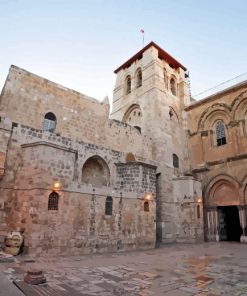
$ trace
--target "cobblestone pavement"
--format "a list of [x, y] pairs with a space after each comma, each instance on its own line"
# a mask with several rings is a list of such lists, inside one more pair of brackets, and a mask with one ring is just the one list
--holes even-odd
[[35, 258], [33, 263], [32, 258], [24, 256], [15, 257], [15, 262], [9, 262], [1, 263], [1, 269], [10, 280], [23, 280], [23, 276], [26, 270], [33, 268], [42, 269], [45, 273], [47, 280], [49, 286], [61, 291], [70, 287], [85, 296], [93, 295], [97, 296], [124, 295], [132, 296], [136, 295], [143, 296], [153, 295], [178, 296], [188, 296], [192, 295], [203, 296], [228, 295], [234, 296], [241, 295], [247, 295], [247, 245], [236, 243], [202, 243], [204, 244], [184, 245], [167, 245], [154, 250], [116, 254], [93, 255], [76, 257], [49, 257]]

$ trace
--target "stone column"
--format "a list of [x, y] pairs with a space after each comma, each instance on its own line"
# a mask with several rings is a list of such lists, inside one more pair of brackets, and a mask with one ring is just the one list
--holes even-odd
[[218, 243], [219, 241], [219, 220], [217, 208], [216, 208], [214, 212], [215, 214], [215, 238]]
[[120, 192], [119, 206], [118, 221], [118, 235], [117, 246], [117, 250], [119, 250], [123, 248], [122, 237], [122, 215], [123, 203], [122, 192]]
[[218, 217], [217, 208], [211, 208], [207, 210], [207, 215], [208, 233], [208, 239], [212, 241], [217, 241], [219, 240], [218, 227]]
[[245, 213], [245, 209], [243, 207], [239, 206], [238, 208], [239, 212], [240, 225], [243, 231], [243, 234], [241, 235], [246, 236], [245, 229], [246, 225], [245, 221], [246, 221]]
[[93, 189], [93, 193], [91, 197], [90, 212], [90, 234], [93, 238], [95, 234], [95, 216], [96, 218], [95, 211], [95, 189]]

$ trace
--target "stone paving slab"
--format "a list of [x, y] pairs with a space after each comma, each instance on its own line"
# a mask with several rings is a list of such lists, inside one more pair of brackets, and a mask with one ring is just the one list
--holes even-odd
[[48, 286], [52, 289], [70, 289], [76, 291], [78, 295], [105, 296], [150, 296], [154, 295], [175, 296], [214, 296], [221, 295], [242, 296], [247, 295], [247, 261], [246, 257], [247, 245], [228, 243], [203, 243], [205, 244], [183, 245], [170, 245], [154, 250], [116, 254], [93, 255], [77, 257], [42, 257], [32, 260], [24, 256], [15, 257], [15, 262], [5, 262], [0, 265], [0, 270], [3, 270], [6, 279], [10, 281], [17, 280], [23, 280], [24, 273], [31, 268], [37, 268], [43, 270], [47, 279]]
[[0, 296], [24, 296], [24, 294], [15, 286], [8, 280], [4, 274], [5, 273], [0, 272]]

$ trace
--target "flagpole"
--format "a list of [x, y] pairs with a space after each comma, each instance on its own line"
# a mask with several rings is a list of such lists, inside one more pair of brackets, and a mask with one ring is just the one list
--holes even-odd
[[144, 29], [141, 29], [140, 32], [142, 35], [142, 39], [143, 47], [144, 49], [144, 33], [145, 33]]

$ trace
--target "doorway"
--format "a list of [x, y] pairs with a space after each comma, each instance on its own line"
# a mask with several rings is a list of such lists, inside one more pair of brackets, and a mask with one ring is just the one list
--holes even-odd
[[240, 225], [239, 212], [237, 206], [221, 206], [217, 208], [219, 220], [219, 237], [220, 241], [240, 241], [240, 237], [242, 234], [242, 230]]

